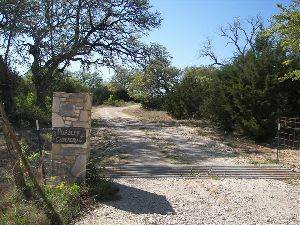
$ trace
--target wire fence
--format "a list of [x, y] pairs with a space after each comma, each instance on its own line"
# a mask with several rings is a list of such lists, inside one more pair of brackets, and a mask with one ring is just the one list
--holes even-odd
[[276, 137], [278, 147], [281, 148], [300, 149], [300, 118], [294, 118], [282, 117], [278, 119], [278, 131]]

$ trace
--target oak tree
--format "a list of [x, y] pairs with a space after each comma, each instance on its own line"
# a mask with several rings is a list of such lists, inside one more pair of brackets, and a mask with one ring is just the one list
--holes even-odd
[[[93, 64], [100, 66], [112, 66], [116, 64], [123, 63], [139, 62], [139, 60], [144, 60], [148, 47], [141, 42], [141, 36], [146, 34], [149, 31], [160, 26], [161, 20], [160, 14], [156, 11], [152, 11], [152, 7], [148, 0], [43, 0], [17, 1], [5, 0], [1, 0], [0, 5], [4, 6], [9, 4], [9, 7], [0, 7], [0, 20], [21, 7], [22, 11], [22, 19], [15, 21], [18, 31], [14, 36], [15, 43], [19, 52], [24, 55], [27, 63], [30, 62], [30, 68], [33, 74], [32, 78], [37, 92], [37, 102], [39, 106], [45, 107], [44, 100], [57, 73], [63, 71], [69, 66], [71, 62], [77, 62], [88, 67]], [[25, 3], [31, 6], [29, 8], [20, 6]], [[9, 29], [10, 24], [8, 24], [5, 29]]]
[[[284, 49], [290, 52], [290, 54], [293, 54], [295, 59], [299, 62], [300, 56], [300, 0], [295, 0], [288, 6], [284, 6], [281, 4], [276, 5], [282, 11], [278, 14], [272, 17], [272, 22], [271, 27], [264, 33], [268, 36], [276, 36], [279, 40]], [[286, 74], [285, 78], [293, 80], [300, 80], [300, 69], [295, 70]], [[294, 64], [296, 63], [290, 60], [285, 60], [284, 65]]]

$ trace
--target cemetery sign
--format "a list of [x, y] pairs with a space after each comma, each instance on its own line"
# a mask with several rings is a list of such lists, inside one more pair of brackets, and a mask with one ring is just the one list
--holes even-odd
[[56, 127], [52, 129], [52, 141], [53, 143], [66, 144], [84, 144], [86, 141], [86, 129], [81, 127]]

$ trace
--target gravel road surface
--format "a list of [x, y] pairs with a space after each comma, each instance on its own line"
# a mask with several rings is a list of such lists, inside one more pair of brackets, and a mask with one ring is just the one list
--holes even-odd
[[[74, 224], [79, 225], [92, 224], [103, 225], [196, 225], [219, 225], [223, 224], [254, 225], [300, 225], [300, 180], [254, 179], [225, 178], [217, 176], [209, 176], [205, 178], [179, 178], [166, 176], [162, 178], [155, 177], [141, 178], [137, 177], [113, 179], [120, 188], [120, 200], [99, 203]], [[179, 165], [250, 166], [243, 158], [238, 157], [232, 149], [224, 144], [198, 135], [192, 127], [170, 124], [146, 123], [124, 113], [123, 111], [126, 107], [100, 107], [94, 109], [93, 116], [97, 127], [93, 133], [93, 151], [103, 151], [103, 141], [117, 140], [117, 144], [106, 146], [112, 151], [119, 152], [118, 157], [112, 158], [120, 165], [131, 165], [166, 166]]]

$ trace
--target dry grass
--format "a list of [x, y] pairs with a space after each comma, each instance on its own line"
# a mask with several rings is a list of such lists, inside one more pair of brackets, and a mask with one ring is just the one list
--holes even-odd
[[[275, 147], [270, 143], [265, 143], [259, 144], [252, 140], [242, 137], [238, 137], [231, 134], [226, 134], [216, 129], [209, 127], [197, 127], [196, 129], [199, 135], [207, 136], [215, 140], [220, 141], [233, 149], [233, 151], [239, 153], [240, 156], [247, 159], [249, 163], [256, 164], [262, 164], [275, 163], [277, 160], [277, 151]], [[289, 149], [279, 150], [279, 163], [286, 165], [290, 167], [297, 168], [300, 170], [300, 149], [296, 150]]]
[[0, 136], [0, 146], [5, 146], [6, 144], [4, 137], [1, 135]]
[[174, 122], [175, 120], [164, 111], [150, 110], [143, 109], [143, 108], [137, 105], [136, 107], [132, 107], [124, 109], [123, 112], [127, 114], [135, 117], [143, 121], [152, 122]]

